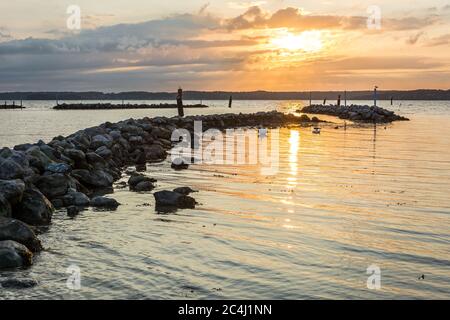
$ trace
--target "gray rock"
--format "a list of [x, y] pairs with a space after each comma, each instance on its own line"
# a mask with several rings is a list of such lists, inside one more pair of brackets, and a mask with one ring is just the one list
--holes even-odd
[[150, 146], [145, 146], [144, 149], [146, 156], [147, 159], [152, 161], [163, 160], [166, 158], [167, 154], [163, 147], [159, 145], [155, 144], [154, 144]]
[[8, 200], [4, 197], [4, 195], [0, 193], [0, 217], [11, 217], [12, 213], [12, 209], [11, 205]]
[[11, 240], [6, 240], [4, 241], [0, 241], [0, 269], [13, 268], [18, 268], [32, 265], [32, 255], [31, 251], [27, 249], [27, 247], [21, 244]]
[[62, 196], [66, 194], [70, 185], [70, 180], [68, 176], [63, 174], [57, 173], [53, 173], [55, 174], [44, 175], [40, 177], [36, 183], [36, 187], [49, 199], [58, 198], [56, 197]]
[[39, 166], [44, 168], [50, 164], [51, 162], [52, 164], [52, 160], [40, 150], [39, 146], [34, 146], [30, 148], [25, 152], [28, 155], [30, 160], [33, 159], [38, 163], [39, 163]]
[[80, 150], [74, 149], [68, 149], [66, 150], [65, 151], [65, 155], [71, 159], [77, 162], [81, 162], [86, 160], [86, 157], [84, 152]]
[[110, 159], [112, 155], [112, 151], [105, 146], [101, 146], [95, 150], [95, 153], [104, 159]]
[[82, 207], [91, 205], [90, 204], [90, 199], [84, 193], [80, 192], [70, 192], [65, 196], [64, 197], [64, 205], [67, 206], [72, 206], [70, 205], [78, 206]]
[[102, 170], [94, 170], [90, 171], [82, 169], [80, 170], [75, 170], [71, 173], [75, 177], [82, 183], [88, 186], [99, 187], [108, 187], [112, 186], [113, 182], [113, 177], [109, 174]]
[[91, 205], [92, 207], [101, 208], [115, 209], [121, 204], [114, 199], [109, 198], [101, 196], [98, 196], [91, 199]]
[[181, 208], [195, 208], [196, 202], [194, 198], [172, 191], [165, 190], [154, 193], [155, 200], [156, 202], [156, 206], [167, 206]]
[[0, 179], [7, 180], [15, 179], [19, 179], [23, 178], [24, 174], [24, 169], [19, 164], [14, 161], [10, 159], [4, 159], [0, 158]]
[[0, 194], [3, 194], [3, 197], [7, 200], [8, 200], [11, 205], [14, 205], [18, 203], [22, 198], [23, 193], [25, 190], [25, 185], [23, 181], [21, 180], [0, 180]]
[[42, 246], [40, 240], [36, 236], [33, 230], [29, 226], [22, 222], [18, 220], [10, 218], [4, 218], [0, 217], [0, 241], [8, 240], [12, 240], [21, 244], [25, 245], [30, 251], [35, 252], [42, 250]]
[[71, 166], [68, 165], [64, 163], [51, 163], [44, 169], [47, 171], [54, 173], [59, 173], [63, 174], [70, 173], [72, 169]]
[[14, 207], [12, 215], [13, 217], [22, 221], [30, 225], [46, 225], [50, 223], [54, 209], [53, 205], [49, 201], [40, 191], [34, 188], [29, 188], [24, 191], [22, 201], [18, 205]]
[[94, 150], [102, 146], [105, 146], [109, 148], [112, 146], [114, 140], [113, 139], [110, 135], [105, 134], [103, 135], [96, 135], [92, 138], [90, 148]]

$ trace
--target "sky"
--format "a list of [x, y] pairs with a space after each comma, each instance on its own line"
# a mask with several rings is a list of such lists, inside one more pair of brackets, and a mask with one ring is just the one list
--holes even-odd
[[13, 91], [174, 91], [179, 87], [188, 90], [212, 91], [216, 90], [235, 91], [267, 90], [274, 91], [343, 90], [371, 90], [375, 84], [381, 89], [450, 89], [450, 1], [433, 0], [423, 1], [406, 0], [336, 1], [251, 0], [241, 1], [194, 0], [186, 1], [164, 0], [21, 0], [11, 1], [1, 0], [0, 5], [0, 92]]

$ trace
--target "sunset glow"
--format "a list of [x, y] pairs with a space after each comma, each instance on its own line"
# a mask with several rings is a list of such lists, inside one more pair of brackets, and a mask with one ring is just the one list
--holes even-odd
[[323, 45], [320, 31], [306, 31], [297, 35], [291, 33], [287, 33], [271, 40], [271, 44], [278, 48], [287, 50], [291, 51], [295, 51], [316, 52], [321, 50]]

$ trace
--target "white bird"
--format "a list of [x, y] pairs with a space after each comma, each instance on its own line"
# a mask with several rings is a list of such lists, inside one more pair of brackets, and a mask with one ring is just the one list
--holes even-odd
[[321, 130], [319, 127], [314, 127], [312, 133], [315, 134], [320, 134]]

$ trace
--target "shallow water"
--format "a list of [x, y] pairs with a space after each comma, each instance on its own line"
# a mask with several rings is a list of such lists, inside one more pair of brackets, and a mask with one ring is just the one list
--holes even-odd
[[[152, 193], [132, 193], [125, 189], [117, 189], [112, 196], [123, 204], [114, 212], [86, 210], [74, 219], [68, 218], [64, 212], [56, 212], [49, 230], [40, 236], [47, 250], [38, 255], [32, 268], [14, 272], [0, 272], [0, 277], [21, 277], [38, 279], [39, 283], [35, 288], [21, 290], [1, 289], [0, 298], [49, 299], [149, 298], [153, 299], [208, 298], [303, 299], [307, 298], [370, 299], [395, 298], [450, 298], [450, 102], [407, 102], [392, 107], [382, 102], [387, 107], [411, 118], [410, 122], [399, 122], [386, 126], [348, 126], [347, 130], [335, 129], [333, 125], [323, 125], [321, 135], [313, 135], [310, 128], [291, 127], [279, 130], [279, 168], [274, 176], [261, 175], [261, 165], [192, 165], [188, 170], [176, 172], [171, 169], [169, 160], [147, 166], [147, 174], [158, 179], [158, 190], [189, 186], [200, 191], [193, 195], [200, 204], [196, 209], [182, 210], [168, 214], [156, 214]], [[106, 121], [116, 121], [131, 117], [137, 118], [159, 114], [172, 115], [175, 110], [91, 111], [46, 111], [44, 102], [35, 102], [35, 107], [22, 111], [0, 111], [0, 145], [6, 146], [73, 133], [77, 130]], [[235, 101], [233, 111], [247, 112], [276, 109], [286, 111], [296, 109], [302, 102], [274, 101]], [[366, 270], [371, 264], [381, 268], [381, 290], [369, 290], [366, 285], [367, 277]], [[81, 273], [81, 289], [69, 290], [66, 285], [69, 265], [79, 266]], [[187, 114], [229, 112], [226, 101], [215, 101], [209, 110], [188, 110]], [[265, 140], [276, 136], [276, 131], [271, 131]], [[425, 280], [418, 279], [424, 273]]]

